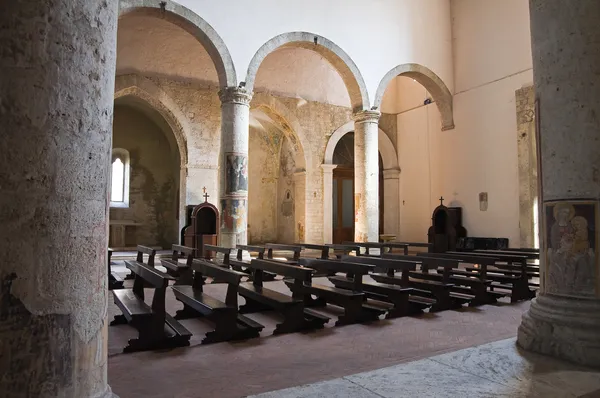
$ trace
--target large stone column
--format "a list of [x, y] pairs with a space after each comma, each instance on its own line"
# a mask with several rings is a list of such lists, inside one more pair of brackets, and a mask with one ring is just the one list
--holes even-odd
[[3, 2], [0, 18], [0, 145], [0, 372], [0, 395], [8, 397], [103, 397], [112, 395], [107, 384], [107, 292], [108, 197], [116, 52], [116, 33], [118, 2], [101, 0], [78, 0], [55, 2], [40, 0]]
[[323, 171], [323, 244], [331, 244], [333, 241], [333, 170], [338, 166], [334, 164], [321, 164]]
[[379, 111], [366, 110], [354, 114], [355, 128], [354, 138], [355, 196], [355, 242], [379, 242], [379, 198], [378, 123], [380, 115]]
[[221, 140], [221, 148], [219, 174], [219, 181], [221, 221], [221, 246], [234, 247], [238, 244], [247, 244], [248, 188], [248, 154], [249, 132], [249, 106], [253, 95], [242, 87], [227, 87], [219, 92], [222, 105]]
[[585, 365], [600, 366], [600, 309], [599, 248], [600, 150], [600, 37], [600, 2], [596, 0], [565, 1], [561, 0], [530, 0], [531, 33], [535, 90], [539, 103], [538, 111], [541, 159], [542, 209], [541, 219], [542, 279], [539, 294], [523, 318], [518, 335], [518, 344], [525, 349], [562, 358]]

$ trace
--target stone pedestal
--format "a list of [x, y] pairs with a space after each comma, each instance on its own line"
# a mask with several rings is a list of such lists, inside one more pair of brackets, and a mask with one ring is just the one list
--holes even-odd
[[600, 150], [600, 51], [598, 45], [600, 41], [600, 2], [593, 0], [570, 2], [559, 0], [530, 0], [531, 27], [535, 90], [538, 101], [540, 163], [542, 198], [540, 242], [542, 250], [540, 292], [524, 316], [518, 334], [518, 344], [523, 348], [590, 366], [600, 366], [600, 257], [599, 248]]
[[355, 242], [379, 242], [379, 199], [378, 124], [380, 112], [367, 110], [359, 112], [354, 115], [355, 127], [354, 139], [355, 197]]
[[47, 397], [80, 398], [113, 396], [107, 384], [107, 288], [108, 198], [116, 53], [116, 35], [118, 2], [101, 0], [75, 0], [57, 3], [49, 1], [4, 1], [0, 15], [0, 145], [0, 311], [0, 395], [11, 397]]
[[249, 132], [249, 105], [253, 95], [242, 87], [227, 87], [219, 92], [222, 105], [221, 140], [221, 149], [219, 171], [219, 181], [221, 221], [221, 245], [227, 247], [234, 247], [238, 244], [246, 245], [247, 241], [248, 187], [248, 154]]

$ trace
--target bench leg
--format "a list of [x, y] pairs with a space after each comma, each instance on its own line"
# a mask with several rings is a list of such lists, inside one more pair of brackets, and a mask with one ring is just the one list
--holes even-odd
[[115, 315], [113, 321], [111, 321], [109, 325], [111, 326], [118, 325], [127, 324], [128, 322], [125, 316], [123, 315]]
[[367, 310], [362, 307], [363, 301], [361, 296], [354, 298], [350, 298], [343, 306], [345, 311], [343, 315], [339, 317], [335, 324], [337, 326], [339, 326], [357, 323], [365, 322], [369, 322], [379, 320], [379, 312], [372, 312]]
[[273, 333], [275, 335], [279, 334], [290, 333], [302, 330], [308, 327], [305, 323], [303, 307], [302, 303], [287, 307], [283, 312], [284, 320], [282, 323], [278, 323]]
[[178, 278], [174, 284], [175, 285], [192, 285], [193, 283], [193, 273], [192, 269], [186, 269], [181, 271]]
[[529, 287], [528, 281], [524, 279], [519, 280], [514, 282], [513, 287], [511, 291], [511, 303], [518, 302], [518, 301], [527, 300], [531, 299], [535, 297], [535, 291], [532, 291]]
[[406, 297], [392, 300], [392, 304], [394, 305], [392, 309], [388, 310], [387, 315], [386, 313], [385, 319], [392, 319], [406, 316], [410, 314], [410, 307], [408, 299], [408, 294]]
[[243, 305], [239, 307], [239, 313], [243, 314], [248, 313], [267, 311], [272, 309], [271, 307], [254, 300], [246, 297], [244, 297], [246, 301], [247, 302]]
[[191, 307], [184, 303], [184, 305], [183, 303], [184, 308], [180, 310], [177, 310], [175, 316], [173, 317], [177, 320], [180, 320], [187, 319], [203, 317], [203, 314], [202, 314], [197, 311], [196, 311]]

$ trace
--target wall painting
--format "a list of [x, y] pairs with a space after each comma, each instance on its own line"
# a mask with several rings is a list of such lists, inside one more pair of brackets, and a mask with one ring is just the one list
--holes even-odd
[[570, 201], [556, 201], [544, 203], [544, 219], [546, 251], [545, 293], [571, 297], [586, 298], [596, 297], [598, 293], [598, 264], [596, 252], [598, 247], [598, 235], [595, 230], [598, 223], [598, 201], [572, 200]]
[[226, 165], [226, 194], [234, 194], [242, 191], [247, 193], [248, 189], [248, 157], [244, 154], [236, 154], [230, 153], [226, 155], [227, 160]]

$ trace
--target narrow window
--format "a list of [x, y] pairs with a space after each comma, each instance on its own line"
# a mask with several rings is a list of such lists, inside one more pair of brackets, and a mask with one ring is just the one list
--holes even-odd
[[130, 171], [129, 152], [123, 149], [114, 149], [112, 158], [111, 177], [110, 206], [113, 207], [120, 207], [124, 208], [129, 207], [129, 179]]

